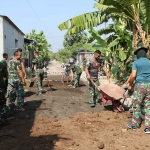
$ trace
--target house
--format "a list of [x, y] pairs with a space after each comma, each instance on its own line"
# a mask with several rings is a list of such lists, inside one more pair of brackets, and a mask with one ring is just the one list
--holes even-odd
[[24, 49], [24, 35], [25, 35], [11, 20], [6, 16], [0, 15], [0, 60], [2, 59], [2, 55], [3, 53], [7, 53], [8, 55], [8, 57], [13, 56], [14, 51], [18, 48], [20, 48]]
[[89, 52], [85, 49], [81, 49], [83, 48], [80, 49], [75, 52], [77, 53], [76, 58], [78, 63], [81, 64], [82, 64], [82, 60], [83, 62], [82, 57], [85, 56], [88, 61], [93, 57], [93, 52]]
[[32, 61], [34, 57], [33, 51], [35, 50], [32, 49], [32, 45], [34, 45], [38, 43], [36, 41], [32, 39], [24, 38], [24, 44], [26, 44], [30, 45], [29, 52], [27, 58], [25, 58], [25, 66], [27, 67], [31, 67], [32, 63]]
[[[79, 64], [82, 64], [82, 60], [83, 62], [82, 57], [85, 56], [88, 62], [90, 60], [93, 58], [94, 54], [94, 52], [88, 52], [86, 49], [82, 48], [80, 49], [79, 49], [76, 51], [77, 55], [76, 54], [76, 59]], [[105, 61], [105, 58], [104, 57], [100, 57], [100, 61], [101, 60]]]

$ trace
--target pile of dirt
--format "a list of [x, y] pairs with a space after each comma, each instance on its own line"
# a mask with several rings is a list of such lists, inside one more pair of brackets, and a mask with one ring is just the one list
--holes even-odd
[[[14, 112], [9, 118], [9, 125], [0, 126], [0, 150], [43, 150], [96, 150], [100, 149], [109, 150], [150, 150], [149, 139], [149, 135], [144, 134], [144, 123], [139, 130], [136, 131], [128, 130], [126, 125], [128, 121], [131, 121], [131, 114], [127, 112], [119, 113], [113, 113], [110, 101], [105, 108], [101, 105], [97, 104], [95, 108], [90, 108], [88, 101], [88, 88], [86, 83], [81, 82], [81, 86], [75, 89], [72, 88], [66, 84], [62, 84], [61, 82], [51, 82], [52, 91], [46, 91], [41, 95], [36, 95], [37, 88], [35, 84], [33, 88], [27, 88], [25, 99], [25, 111], [21, 112]], [[53, 79], [57, 80], [61, 78], [61, 76]], [[47, 89], [46, 85], [44, 85], [44, 89]]]
[[[143, 129], [144, 131], [144, 126], [142, 125], [141, 129], [136, 131], [128, 130], [126, 126], [127, 121], [131, 120], [131, 115], [126, 112], [118, 114], [110, 111], [102, 111], [97, 113], [78, 113], [75, 115], [62, 120], [62, 119], [59, 120], [54, 118], [44, 117], [36, 117], [33, 122], [31, 127], [30, 123], [32, 122], [30, 116], [24, 116], [21, 124], [20, 120], [17, 125], [15, 122], [19, 120], [16, 117], [11, 123], [12, 125], [12, 129], [7, 127], [7, 136], [1, 136], [0, 138], [1, 144], [0, 142], [1, 149], [8, 149], [8, 148], [16, 150], [22, 149], [49, 150], [47, 149], [56, 150], [67, 150], [65, 149], [72, 150], [96, 150], [100, 149], [111, 150], [126, 150], [130, 149], [135, 150], [146, 150], [150, 149], [148, 135], [144, 134]], [[15, 131], [13, 125], [16, 125]]]
[[72, 116], [71, 116], [67, 119], [61, 120], [46, 118], [38, 118], [36, 119], [32, 128], [30, 131], [30, 136], [35, 137], [53, 135], [57, 134], [59, 138], [59, 141], [53, 141], [54, 147], [57, 150], [70, 149], [81, 150], [94, 150], [99, 149], [112, 150], [133, 149], [131, 150], [138, 149], [150, 149], [149, 140], [148, 135], [144, 134], [144, 127], [142, 124], [142, 128], [136, 131], [128, 130], [126, 126], [127, 121], [131, 121], [131, 115], [127, 113], [118, 114], [113, 112], [107, 111], [101, 111], [103, 112], [95, 113], [77, 113], [76, 115]]

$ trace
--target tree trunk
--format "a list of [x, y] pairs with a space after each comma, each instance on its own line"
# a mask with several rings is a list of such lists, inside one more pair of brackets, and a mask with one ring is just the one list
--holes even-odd
[[135, 51], [137, 49], [138, 39], [138, 31], [134, 23], [133, 25], [133, 33], [132, 46], [134, 49]]
[[148, 48], [148, 39], [146, 37], [146, 33], [142, 28], [140, 23], [138, 22], [137, 21], [136, 26], [137, 28], [142, 41], [144, 47]]

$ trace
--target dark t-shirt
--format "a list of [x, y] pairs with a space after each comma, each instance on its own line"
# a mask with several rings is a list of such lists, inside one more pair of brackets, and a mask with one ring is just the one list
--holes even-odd
[[98, 79], [98, 73], [100, 69], [100, 67], [103, 67], [104, 65], [104, 63], [101, 63], [96, 60], [94, 58], [92, 59], [91, 60], [87, 62], [86, 66], [88, 67], [89, 73], [92, 79]]

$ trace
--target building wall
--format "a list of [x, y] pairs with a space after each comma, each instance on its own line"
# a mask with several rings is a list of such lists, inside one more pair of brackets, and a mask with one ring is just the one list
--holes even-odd
[[0, 61], [2, 59], [2, 55], [4, 50], [3, 37], [4, 37], [3, 32], [3, 17], [0, 17]]
[[12, 57], [14, 52], [17, 48], [22, 48], [23, 50], [24, 42], [24, 35], [19, 31], [9, 22], [4, 17], [3, 19], [3, 30], [4, 44], [4, 48], [3, 48], [5, 53], [9, 53], [8, 54], [9, 59], [11, 55]]
[[85, 52], [80, 52], [82, 53], [79, 52], [76, 57], [78, 63], [81, 64], [82, 64], [82, 60], [83, 62], [82, 57], [85, 56], [87, 60], [88, 61], [92, 58], [93, 58], [94, 53], [93, 55], [93, 53]]

